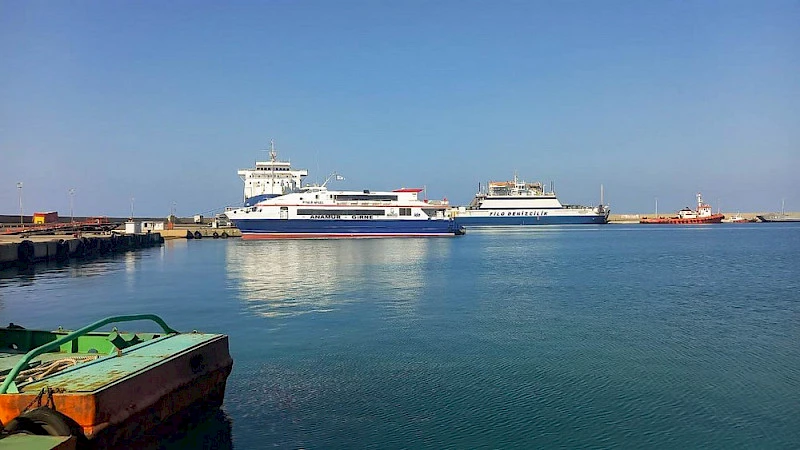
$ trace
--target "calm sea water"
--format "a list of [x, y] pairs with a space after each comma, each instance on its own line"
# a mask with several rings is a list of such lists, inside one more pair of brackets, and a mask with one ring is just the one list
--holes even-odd
[[33, 328], [78, 327], [110, 314], [157, 313], [176, 329], [228, 333], [235, 363], [222, 413], [171, 443], [171, 447], [298, 448], [438, 448], [631, 447], [800, 448], [800, 226], [788, 224], [725, 224], [712, 226], [605, 226], [485, 232], [470, 231], [463, 238], [254, 242], [235, 240], [170, 241], [163, 247], [90, 262], [43, 266], [22, 274], [13, 269], [0, 273], [0, 320]]

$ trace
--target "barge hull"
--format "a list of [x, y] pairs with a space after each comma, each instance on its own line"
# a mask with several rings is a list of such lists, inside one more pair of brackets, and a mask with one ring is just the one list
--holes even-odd
[[46, 401], [52, 402], [52, 408], [70, 418], [90, 442], [102, 443], [101, 447], [111, 447], [118, 443], [136, 439], [155, 425], [174, 415], [183, 413], [200, 404], [213, 407], [222, 404], [227, 377], [231, 371], [233, 362], [229, 353], [227, 335], [186, 333], [168, 335], [150, 340], [122, 350], [117, 354], [82, 363], [41, 380], [21, 385], [20, 392], [0, 395], [0, 419], [5, 424], [27, 409], [44, 406]]

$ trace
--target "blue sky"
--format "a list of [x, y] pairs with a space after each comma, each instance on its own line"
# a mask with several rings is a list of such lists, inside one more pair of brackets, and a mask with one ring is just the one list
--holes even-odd
[[269, 139], [274, 138], [280, 157], [310, 171], [309, 181], [322, 180], [334, 169], [347, 178], [334, 187], [377, 190], [426, 185], [429, 198], [446, 197], [458, 205], [469, 202], [480, 181], [510, 179], [515, 171], [525, 180], [553, 181], [562, 203], [597, 204], [601, 182], [613, 212], [652, 212], [656, 196], [662, 213], [691, 205], [698, 190], [716, 207], [732, 212], [778, 210], [783, 198], [789, 210], [800, 211], [800, 1], [642, 1], [169, 1], [0, 1], [0, 213], [19, 213], [17, 181], [22, 181], [25, 210], [69, 212], [69, 188], [75, 188], [75, 215], [128, 216], [133, 197], [136, 215], [166, 216], [175, 202], [179, 216], [206, 213], [240, 201], [243, 187], [235, 172], [265, 157]]

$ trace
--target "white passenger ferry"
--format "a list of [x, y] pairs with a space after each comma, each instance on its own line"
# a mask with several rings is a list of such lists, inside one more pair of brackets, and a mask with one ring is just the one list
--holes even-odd
[[277, 160], [277, 153], [274, 146], [274, 141], [270, 140], [270, 161], [256, 161], [255, 167], [251, 168], [238, 170], [238, 174], [244, 183], [244, 206], [252, 206], [265, 199], [300, 191], [303, 180], [309, 173], [306, 169], [293, 169], [290, 162]]
[[608, 205], [602, 205], [602, 187], [600, 206], [562, 205], [551, 188], [547, 193], [540, 182], [528, 183], [519, 180], [515, 174], [513, 181], [489, 182], [487, 190], [481, 187], [470, 205], [452, 209], [449, 215], [455, 219], [458, 226], [477, 227], [534, 225], [589, 224], [607, 224], [610, 211]]
[[226, 215], [241, 232], [244, 239], [319, 238], [453, 236], [465, 233], [445, 213], [449, 207], [446, 201], [432, 202], [419, 199], [418, 195], [423, 189], [399, 189], [392, 191], [331, 191], [326, 188], [327, 181], [321, 186], [307, 186], [296, 192], [263, 200], [254, 205], [227, 211]]

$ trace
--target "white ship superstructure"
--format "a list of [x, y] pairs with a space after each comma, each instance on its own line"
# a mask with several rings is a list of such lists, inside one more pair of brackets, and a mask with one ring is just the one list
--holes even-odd
[[448, 207], [446, 202], [431, 202], [417, 198], [422, 189], [406, 188], [389, 191], [330, 191], [324, 186], [305, 186], [301, 191], [263, 200], [253, 206], [227, 211], [226, 215], [242, 233], [242, 237], [246, 239], [373, 237], [397, 237], [449, 236], [464, 234], [445, 213]]
[[308, 171], [304, 169], [293, 169], [290, 162], [277, 160], [277, 153], [274, 146], [274, 141], [270, 140], [270, 161], [256, 161], [254, 168], [242, 169], [238, 170], [238, 174], [244, 183], [244, 206], [252, 206], [265, 199], [300, 191], [302, 187], [303, 178], [308, 175]]

